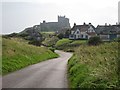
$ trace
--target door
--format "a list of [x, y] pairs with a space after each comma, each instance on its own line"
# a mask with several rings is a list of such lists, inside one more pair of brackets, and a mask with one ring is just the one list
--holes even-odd
[[110, 34], [109, 37], [110, 35], [110, 40], [115, 40], [113, 39], [117, 38], [117, 34]]

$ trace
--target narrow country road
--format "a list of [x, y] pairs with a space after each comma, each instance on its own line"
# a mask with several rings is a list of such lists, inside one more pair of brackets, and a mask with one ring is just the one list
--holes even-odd
[[61, 51], [56, 50], [55, 52], [59, 54], [60, 56], [61, 57], [57, 58], [46, 61], [41, 62], [37, 64], [32, 65], [20, 70], [7, 75], [2, 77], [2, 88], [67, 88], [67, 63], [68, 59], [73, 55], [70, 53], [68, 53]]

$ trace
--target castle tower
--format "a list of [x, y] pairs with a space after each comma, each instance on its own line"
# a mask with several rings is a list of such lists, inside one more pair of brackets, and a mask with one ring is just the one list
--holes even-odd
[[70, 28], [70, 26], [69, 19], [64, 16], [58, 16], [58, 22], [60, 26], [66, 28]]
[[120, 0], [118, 3], [118, 22], [120, 25]]

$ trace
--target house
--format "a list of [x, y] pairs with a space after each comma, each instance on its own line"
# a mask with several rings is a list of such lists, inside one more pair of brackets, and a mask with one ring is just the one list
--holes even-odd
[[98, 25], [96, 29], [95, 30], [97, 34], [101, 39], [103, 41], [110, 41], [115, 39], [116, 38], [120, 37], [120, 25]]
[[89, 38], [97, 35], [95, 31], [95, 28], [91, 23], [87, 24], [84, 23], [83, 25], [78, 25], [74, 24], [74, 25], [70, 32], [69, 39], [89, 39]]

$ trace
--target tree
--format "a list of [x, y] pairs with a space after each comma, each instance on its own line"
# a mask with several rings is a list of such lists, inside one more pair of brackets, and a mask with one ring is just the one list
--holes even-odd
[[41, 46], [41, 44], [43, 40], [42, 34], [38, 32], [34, 32], [32, 36], [31, 34], [31, 38], [29, 44], [32, 44], [37, 46]]

